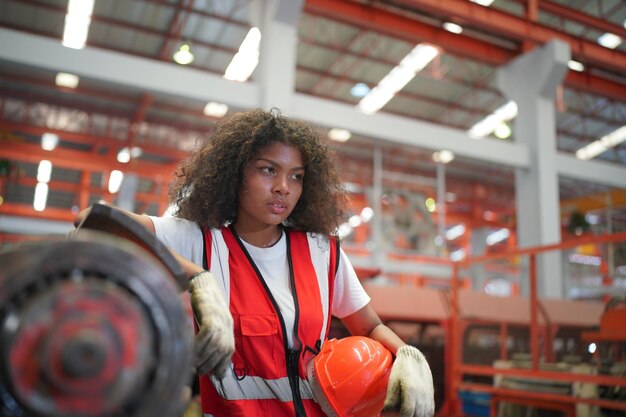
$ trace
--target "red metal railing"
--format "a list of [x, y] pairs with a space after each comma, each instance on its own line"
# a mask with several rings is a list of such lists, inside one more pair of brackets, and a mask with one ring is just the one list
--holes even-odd
[[[449, 359], [448, 381], [446, 401], [438, 415], [461, 415], [461, 406], [458, 395], [459, 390], [489, 393], [501, 399], [509, 399], [514, 402], [538, 405], [543, 404], [569, 404], [573, 406], [579, 403], [626, 411], [626, 403], [596, 398], [581, 398], [568, 395], [503, 388], [485, 384], [463, 382], [464, 375], [475, 375], [488, 376], [505, 375], [549, 381], [581, 382], [602, 385], [626, 387], [626, 379], [613, 376], [585, 374], [540, 370], [540, 343], [539, 308], [537, 292], [537, 256], [546, 252], [574, 248], [578, 246], [590, 244], [607, 244], [626, 241], [626, 232], [609, 235], [583, 237], [558, 244], [534, 247], [509, 251], [502, 253], [469, 258], [453, 264], [450, 298], [451, 305], [450, 334], [451, 353]], [[462, 319], [459, 314], [460, 273], [462, 268], [492, 260], [512, 258], [519, 256], [529, 256], [530, 349], [532, 365], [530, 369], [502, 369], [489, 366], [464, 364], [462, 358]], [[494, 416], [495, 410], [492, 402], [491, 412]]]

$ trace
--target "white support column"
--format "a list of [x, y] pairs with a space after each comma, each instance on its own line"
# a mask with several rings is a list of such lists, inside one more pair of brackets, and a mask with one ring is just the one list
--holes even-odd
[[386, 249], [384, 244], [383, 231], [383, 210], [382, 205], [383, 185], [383, 157], [381, 145], [376, 145], [374, 150], [373, 165], [373, 184], [372, 207], [374, 210], [374, 217], [372, 220], [372, 238], [374, 258], [374, 266], [382, 269], [386, 255]]
[[284, 114], [290, 113], [293, 109], [293, 99], [295, 91], [295, 78], [297, 57], [298, 25], [303, 8], [304, 0], [263, 0], [257, 3], [261, 9], [259, 14], [261, 18], [259, 24], [261, 35], [260, 57], [257, 80], [260, 87], [260, 107], [266, 110], [276, 107]]
[[118, 193], [117, 198], [115, 203], [117, 207], [130, 211], [136, 211], [136, 195], [139, 184], [139, 178], [136, 173], [125, 173], [120, 189]]
[[[527, 145], [530, 152], [530, 169], [516, 169], [516, 202], [518, 243], [520, 247], [525, 247], [558, 243], [561, 239], [560, 228], [558, 176], [556, 157], [557, 152], [556, 143], [555, 98], [557, 86], [561, 83], [568, 69], [567, 64], [570, 58], [569, 45], [561, 41], [555, 40], [520, 57], [499, 69], [497, 79], [500, 89], [519, 106], [516, 122], [516, 139], [520, 144]], [[560, 252], [551, 252], [537, 258], [538, 291], [541, 296], [562, 298], [564, 289], [561, 268]]]
[[[470, 233], [470, 252], [467, 257], [481, 256], [485, 254], [486, 244], [486, 238], [490, 231], [484, 227], [471, 229], [472, 230], [467, 232]], [[470, 274], [472, 282], [472, 289], [476, 291], [482, 291], [484, 290], [486, 275], [484, 263], [474, 264], [470, 267]]]

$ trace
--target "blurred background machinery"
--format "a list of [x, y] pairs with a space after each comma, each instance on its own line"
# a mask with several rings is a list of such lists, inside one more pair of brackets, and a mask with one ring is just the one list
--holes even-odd
[[152, 254], [129, 240], [93, 230], [81, 230], [70, 240], [25, 245], [0, 255], [0, 396], [0, 416], [165, 416], [182, 415], [185, 405], [183, 397], [191, 378], [191, 326], [170, 270]]

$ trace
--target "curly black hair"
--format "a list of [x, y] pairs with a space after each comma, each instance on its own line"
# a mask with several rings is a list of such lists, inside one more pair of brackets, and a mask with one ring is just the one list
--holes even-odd
[[269, 112], [256, 109], [230, 115], [217, 122], [205, 143], [189, 158], [181, 162], [176, 172], [176, 179], [170, 191], [170, 199], [177, 207], [175, 216], [214, 228], [222, 227], [235, 221], [238, 205], [238, 195], [243, 179], [244, 166], [260, 151], [274, 142], [279, 142], [298, 148], [303, 159], [305, 170], [302, 194], [296, 206], [284, 223], [287, 227], [313, 233], [334, 234], [338, 226], [345, 220], [347, 199], [347, 194], [342, 186], [333, 155], [314, 127], [303, 121], [283, 116], [276, 109]]

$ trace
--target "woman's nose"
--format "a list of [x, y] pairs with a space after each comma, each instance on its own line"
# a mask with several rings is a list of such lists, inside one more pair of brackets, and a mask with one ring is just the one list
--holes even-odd
[[273, 190], [278, 193], [283, 194], [289, 193], [289, 188], [288, 177], [286, 176], [278, 175], [276, 177], [274, 185]]

